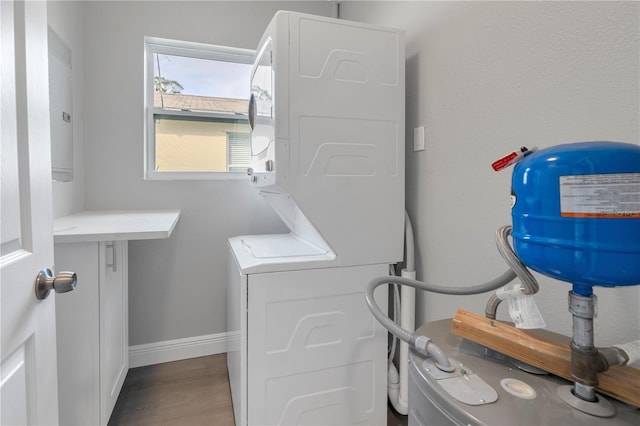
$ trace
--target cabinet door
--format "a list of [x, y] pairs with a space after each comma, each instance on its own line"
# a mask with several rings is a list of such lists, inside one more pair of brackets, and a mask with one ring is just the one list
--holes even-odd
[[107, 424], [127, 373], [129, 364], [128, 355], [128, 241], [115, 241], [113, 242], [101, 242], [99, 247], [101, 264], [100, 271], [100, 289], [99, 293], [100, 303], [100, 419], [102, 424]]
[[99, 423], [99, 378], [97, 373], [99, 364], [99, 318], [98, 301], [99, 281], [98, 244], [94, 242], [85, 243], [68, 243], [55, 245], [55, 262], [57, 271], [71, 270], [77, 273], [78, 280], [76, 289], [59, 297], [55, 293], [56, 313], [59, 410], [60, 425], [90, 425]]

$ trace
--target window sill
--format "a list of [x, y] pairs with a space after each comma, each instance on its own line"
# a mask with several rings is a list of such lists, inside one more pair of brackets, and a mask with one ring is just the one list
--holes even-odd
[[249, 181], [249, 178], [246, 173], [240, 172], [157, 172], [147, 172], [145, 175], [144, 180], [153, 181], [205, 181], [212, 180], [210, 181], [223, 180], [245, 180]]

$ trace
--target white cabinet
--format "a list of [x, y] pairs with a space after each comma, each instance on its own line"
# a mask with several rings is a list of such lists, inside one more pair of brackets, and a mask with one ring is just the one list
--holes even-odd
[[77, 286], [75, 290], [64, 294], [56, 294], [56, 316], [59, 404], [59, 419], [61, 425], [106, 425], [117, 400], [129, 367], [128, 350], [128, 241], [133, 240], [169, 238], [179, 219], [180, 210], [165, 211], [86, 211], [59, 218], [54, 221], [55, 262], [57, 271], [71, 271], [77, 274]]
[[129, 367], [128, 350], [129, 343], [128, 332], [128, 241], [112, 241], [114, 242], [99, 243], [99, 259], [105, 259], [104, 267], [100, 267], [99, 298], [100, 322], [100, 416], [101, 424], [106, 424], [108, 421], [121, 389]]
[[76, 290], [56, 297], [57, 347], [59, 382], [59, 402], [60, 424], [69, 425], [103, 425], [107, 424], [128, 370], [128, 241], [101, 241], [97, 242], [63, 243], [55, 245], [56, 269], [75, 271], [78, 279]]

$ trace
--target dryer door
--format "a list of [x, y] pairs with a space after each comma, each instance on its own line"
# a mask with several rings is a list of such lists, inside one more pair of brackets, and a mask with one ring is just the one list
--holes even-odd
[[[269, 37], [262, 47], [255, 62], [251, 80], [251, 95], [249, 107], [249, 118], [251, 129], [251, 143], [252, 167], [254, 171], [259, 173], [273, 170], [273, 157], [274, 125], [274, 84], [272, 60], [272, 41]], [[266, 165], [271, 160], [270, 166]]]

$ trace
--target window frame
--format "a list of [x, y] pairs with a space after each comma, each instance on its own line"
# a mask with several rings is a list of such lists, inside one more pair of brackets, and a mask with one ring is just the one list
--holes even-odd
[[155, 122], [156, 116], [163, 117], [195, 117], [213, 121], [235, 119], [246, 119], [248, 126], [248, 113], [240, 115], [233, 115], [221, 113], [212, 113], [197, 111], [183, 111], [163, 109], [154, 105], [154, 54], [163, 54], [238, 63], [253, 64], [255, 56], [255, 50], [246, 49], [167, 39], [155, 37], [144, 37], [144, 106], [145, 114], [144, 137], [144, 180], [213, 180], [244, 179], [247, 175], [240, 172], [166, 171], [160, 172], [156, 171]]

